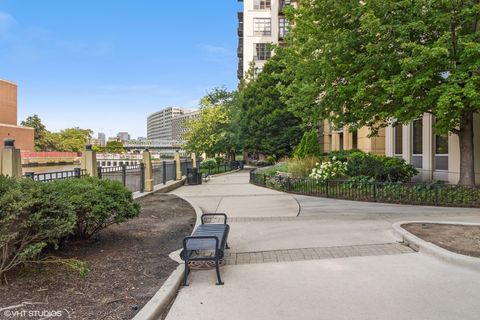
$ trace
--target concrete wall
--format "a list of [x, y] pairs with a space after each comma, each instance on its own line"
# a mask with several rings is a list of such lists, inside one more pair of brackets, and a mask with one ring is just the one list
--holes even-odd
[[[340, 130], [331, 129], [328, 121], [323, 121], [319, 135], [321, 152], [327, 153], [331, 151], [346, 150], [354, 149], [352, 148], [355, 146], [353, 133], [347, 127]], [[371, 130], [365, 127], [359, 129], [357, 133], [357, 148], [363, 151], [381, 155], [385, 155], [385, 139], [386, 129], [381, 129], [376, 137], [369, 137]], [[341, 135], [343, 135], [343, 148], [341, 141]]]

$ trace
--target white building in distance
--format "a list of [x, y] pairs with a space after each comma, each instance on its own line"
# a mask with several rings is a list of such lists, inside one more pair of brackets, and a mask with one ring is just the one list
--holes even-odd
[[182, 115], [177, 116], [172, 118], [172, 134], [173, 140], [182, 141], [184, 141], [184, 136], [187, 131], [186, 124], [187, 121], [190, 121], [198, 118], [200, 113], [199, 109], [194, 111], [188, 112], [187, 112]]
[[185, 113], [184, 109], [176, 107], [169, 107], [154, 113], [149, 116], [147, 120], [147, 140], [172, 140], [172, 118], [181, 115]]

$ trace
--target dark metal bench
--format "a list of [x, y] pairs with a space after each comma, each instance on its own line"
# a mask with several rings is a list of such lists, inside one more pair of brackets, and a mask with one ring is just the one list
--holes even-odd
[[[215, 261], [216, 271], [218, 280], [217, 285], [223, 285], [223, 283], [220, 276], [219, 265], [220, 260], [224, 258], [225, 249], [229, 249], [227, 241], [230, 227], [227, 223], [227, 215], [223, 213], [209, 213], [201, 215], [202, 224], [195, 229], [191, 236], [183, 238], [183, 249], [180, 254], [181, 259], [185, 261], [184, 284], [187, 287], [187, 279], [190, 272], [189, 261]], [[224, 218], [222, 224], [208, 223], [205, 222], [205, 217], [214, 217], [216, 216], [220, 216]], [[214, 256], [202, 255], [204, 256], [198, 255], [203, 252], [204, 254], [211, 252]]]

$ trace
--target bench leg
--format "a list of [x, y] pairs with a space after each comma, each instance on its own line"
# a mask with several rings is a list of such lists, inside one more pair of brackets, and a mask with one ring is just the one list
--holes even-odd
[[220, 274], [219, 265], [219, 260], [217, 257], [215, 261], [216, 263], [216, 268], [217, 278], [218, 280], [217, 285], [222, 285], [225, 283], [223, 282], [222, 282]]
[[184, 280], [183, 286], [188, 286], [187, 281], [188, 276], [190, 271], [190, 269], [188, 265], [188, 258], [185, 262]]

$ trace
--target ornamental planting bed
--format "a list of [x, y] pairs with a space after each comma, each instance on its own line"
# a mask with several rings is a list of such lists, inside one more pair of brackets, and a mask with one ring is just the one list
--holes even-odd
[[[120, 225], [114, 225], [100, 232], [97, 238], [85, 242], [67, 243], [63, 249], [51, 253], [54, 257], [66, 259], [74, 258], [87, 263], [90, 271], [85, 277], [67, 267], [56, 264], [42, 263], [34, 263], [16, 269], [8, 274], [8, 284], [0, 287], [0, 309], [12, 307], [9, 312], [26, 310], [35, 311], [59, 311], [63, 315], [58, 319], [131, 319], [154, 295], [178, 264], [167, 257], [171, 252], [177, 250], [183, 238], [191, 233], [195, 222], [195, 211], [188, 203], [172, 195], [154, 194], [138, 200], [141, 206], [141, 213], [139, 217]], [[5, 313], [0, 311], [0, 319], [5, 318]]]

